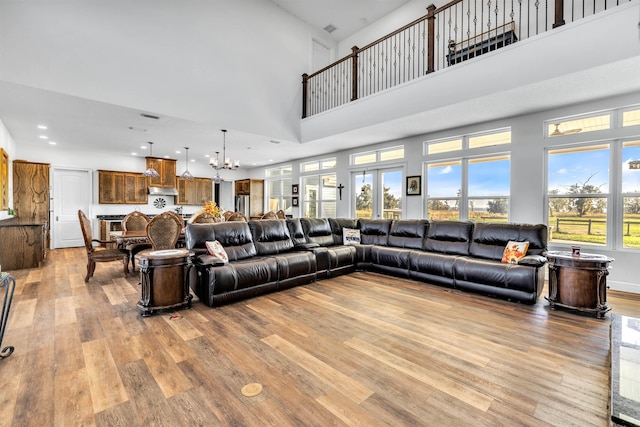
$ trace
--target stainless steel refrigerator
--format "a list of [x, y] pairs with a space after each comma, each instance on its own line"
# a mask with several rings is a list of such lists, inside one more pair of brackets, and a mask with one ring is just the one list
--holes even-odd
[[247, 219], [250, 217], [250, 196], [248, 195], [239, 195], [235, 196], [235, 211], [243, 213]]

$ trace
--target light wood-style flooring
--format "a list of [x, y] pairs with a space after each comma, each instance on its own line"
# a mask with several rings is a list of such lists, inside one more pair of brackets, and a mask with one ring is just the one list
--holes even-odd
[[[82, 248], [52, 250], [43, 268], [12, 272], [18, 282], [3, 346], [13, 345], [16, 352], [0, 362], [0, 426], [129, 426], [156, 425], [179, 426], [495, 426], [604, 426], [609, 425], [609, 313], [604, 321], [563, 311], [551, 311], [543, 297], [531, 307], [388, 276], [359, 272], [212, 309], [195, 300], [193, 308], [141, 318], [135, 305], [140, 295], [137, 273], [124, 277], [119, 263], [100, 263], [88, 284], [84, 283], [86, 256]], [[613, 312], [640, 317], [640, 296], [610, 291], [608, 295]], [[264, 391], [255, 397], [244, 397], [241, 388], [250, 383], [261, 383]]]

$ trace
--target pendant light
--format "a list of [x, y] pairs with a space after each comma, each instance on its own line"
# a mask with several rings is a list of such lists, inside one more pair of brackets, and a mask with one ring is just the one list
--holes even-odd
[[[212, 179], [213, 182], [218, 183], [222, 182], [224, 181], [223, 177], [221, 177], [219, 173], [219, 169], [214, 167], [216, 170], [216, 177], [215, 175]], [[216, 152], [215, 164], [217, 167], [218, 161], [219, 152]], [[212, 158], [211, 163], [212, 166], [214, 164], [214, 160]]]
[[185, 180], [192, 180], [194, 179], [193, 175], [189, 172], [188, 167], [189, 158], [188, 157], [188, 153], [189, 147], [184, 147], [186, 151], [186, 170], [182, 173], [183, 174], [179, 177]]
[[[158, 172], [151, 166], [149, 166], [144, 172], [142, 176], [155, 178], [160, 176]], [[152, 157], [152, 148], [153, 142], [148, 142], [150, 151], [149, 157]]]

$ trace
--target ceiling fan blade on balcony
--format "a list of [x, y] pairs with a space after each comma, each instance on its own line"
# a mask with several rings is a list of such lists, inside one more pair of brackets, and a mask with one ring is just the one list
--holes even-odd
[[563, 131], [559, 130], [559, 128], [560, 124], [554, 124], [555, 128], [553, 132], [549, 135], [552, 136], [560, 136], [578, 133], [582, 131], [582, 129], [580, 128], [569, 129], [565, 131]]

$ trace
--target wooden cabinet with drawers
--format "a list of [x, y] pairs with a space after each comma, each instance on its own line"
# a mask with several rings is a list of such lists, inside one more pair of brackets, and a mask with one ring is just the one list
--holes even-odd
[[98, 173], [98, 198], [100, 204], [146, 204], [148, 201], [147, 189], [148, 185], [146, 177], [139, 173], [99, 170]]
[[178, 177], [177, 182], [178, 195], [176, 201], [177, 204], [184, 205], [204, 205], [204, 203], [213, 199], [213, 184], [210, 178], [195, 178], [191, 180], [185, 180]]

